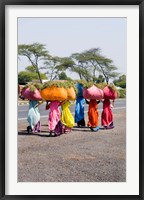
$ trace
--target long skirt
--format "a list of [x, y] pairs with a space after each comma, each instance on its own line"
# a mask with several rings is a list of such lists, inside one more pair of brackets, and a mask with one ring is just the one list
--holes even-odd
[[113, 115], [112, 110], [110, 106], [110, 100], [106, 99], [105, 99], [103, 103], [103, 111], [101, 116], [101, 120], [102, 126], [104, 126], [106, 128], [113, 128], [114, 127], [113, 120]]
[[88, 115], [88, 124], [86, 124], [90, 127], [94, 128], [98, 126], [98, 116], [99, 118], [98, 109], [98, 105], [96, 100], [90, 100], [89, 104]]
[[68, 101], [63, 104], [62, 105], [61, 120], [62, 123], [67, 127], [72, 128], [74, 125], [74, 118], [71, 112], [69, 106], [70, 108], [71, 103]]
[[39, 132], [40, 130], [40, 116], [39, 109], [36, 107], [35, 106], [37, 105], [38, 101], [30, 101], [29, 104], [28, 118], [27, 119], [29, 123], [29, 127], [31, 128], [32, 132]]
[[84, 113], [84, 109], [85, 99], [82, 97], [78, 97], [76, 101], [75, 114], [75, 122], [79, 125], [85, 126]]
[[53, 130], [57, 127], [56, 126], [58, 123], [60, 119], [60, 112], [59, 107], [61, 103], [58, 101], [52, 101], [49, 105], [50, 109], [48, 121], [49, 130], [51, 131], [55, 131]]

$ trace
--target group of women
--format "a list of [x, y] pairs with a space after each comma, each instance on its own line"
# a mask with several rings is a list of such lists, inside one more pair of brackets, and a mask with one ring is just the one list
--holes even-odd
[[[109, 129], [114, 128], [113, 120], [112, 105], [109, 99], [98, 100], [92, 99], [88, 100], [81, 96], [78, 96], [76, 100], [75, 109], [75, 113], [74, 118], [70, 110], [70, 106], [75, 103], [68, 100], [62, 101], [46, 101], [46, 105], [44, 109], [49, 110], [48, 123], [48, 135], [51, 136], [57, 136], [64, 133], [68, 133], [71, 132], [74, 125], [76, 122], [78, 127], [83, 127], [87, 126], [89, 127], [91, 131], [97, 131], [100, 129], [99, 125], [99, 121], [98, 104], [102, 102], [103, 104], [103, 110], [101, 116], [101, 124], [103, 129]], [[31, 100], [30, 99], [29, 104], [28, 119], [29, 125], [27, 128], [28, 133], [32, 133], [40, 132], [41, 130], [40, 117], [40, 113], [38, 107], [39, 105], [43, 103], [43, 101]], [[88, 104], [88, 120], [87, 125], [85, 121], [85, 116], [84, 112], [85, 104]]]
[[78, 127], [85, 126], [84, 111], [84, 103], [89, 104], [88, 109], [88, 121], [87, 126], [93, 131], [97, 131], [100, 129], [99, 126], [99, 120], [98, 105], [101, 101], [103, 104], [103, 110], [101, 116], [101, 124], [104, 130], [105, 129], [110, 129], [114, 128], [113, 119], [112, 107], [114, 106], [114, 100], [112, 101], [113, 105], [111, 103], [109, 99], [99, 100], [90, 99], [90, 100], [85, 99], [82, 97], [78, 97], [76, 102], [75, 115], [75, 122], [77, 123]]
[[[53, 136], [57, 136], [63, 133], [66, 133], [71, 132], [72, 128], [74, 125], [74, 118], [69, 108], [72, 103], [71, 102], [67, 100], [63, 101], [59, 101], [56, 100], [52, 101], [46, 101], [46, 105], [44, 109], [49, 110], [48, 123], [48, 135]], [[28, 133], [34, 133], [39, 132], [41, 131], [40, 120], [40, 113], [38, 107], [39, 105], [43, 103], [43, 101], [40, 102], [35, 100], [30, 100], [29, 103], [28, 119], [29, 125], [27, 128]], [[61, 110], [60, 108], [61, 106]]]

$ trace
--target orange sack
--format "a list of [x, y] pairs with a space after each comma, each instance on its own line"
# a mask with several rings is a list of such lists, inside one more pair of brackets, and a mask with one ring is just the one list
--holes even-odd
[[68, 94], [67, 99], [70, 100], [75, 100], [76, 98], [76, 93], [73, 87], [68, 88], [66, 89], [67, 91], [67, 96]]
[[66, 89], [62, 87], [60, 88], [53, 85], [51, 87], [47, 87], [47, 88], [41, 90], [40, 93], [43, 99], [52, 101], [55, 100], [62, 101], [66, 100], [68, 95], [67, 96], [67, 91]]

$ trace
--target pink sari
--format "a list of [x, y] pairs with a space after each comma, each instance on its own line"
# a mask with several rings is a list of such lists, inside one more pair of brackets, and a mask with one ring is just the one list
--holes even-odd
[[111, 104], [109, 99], [105, 99], [103, 103], [103, 109], [101, 121], [102, 122], [102, 126], [109, 127], [107, 126], [113, 125], [113, 115], [110, 104]]
[[50, 131], [53, 131], [58, 123], [60, 119], [60, 112], [59, 107], [61, 104], [61, 102], [57, 101], [53, 101], [51, 102], [50, 102], [49, 106], [50, 110], [49, 114], [48, 125]]

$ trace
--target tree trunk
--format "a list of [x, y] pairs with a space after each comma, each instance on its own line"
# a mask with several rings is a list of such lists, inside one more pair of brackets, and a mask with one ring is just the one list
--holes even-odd
[[39, 70], [37, 70], [38, 75], [41, 85], [42, 83], [42, 81]]

